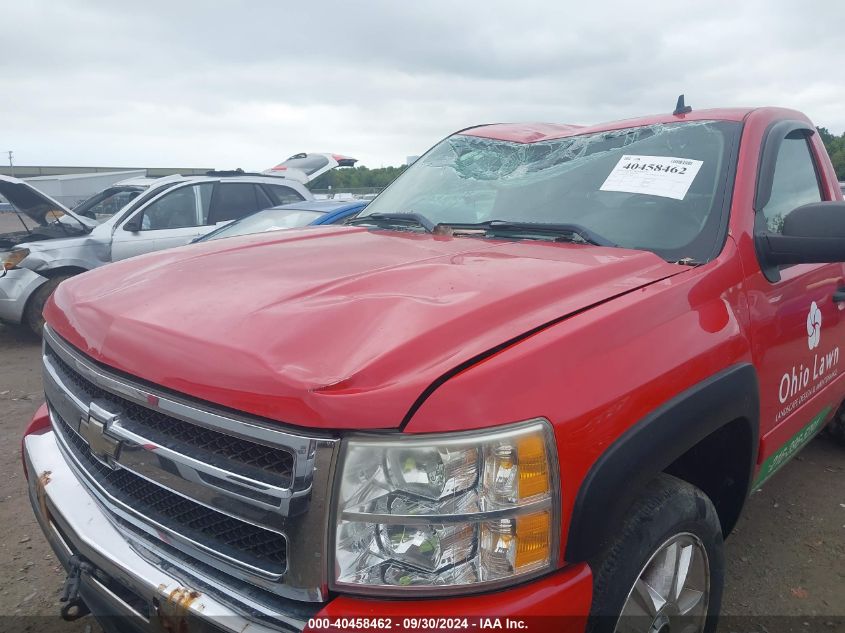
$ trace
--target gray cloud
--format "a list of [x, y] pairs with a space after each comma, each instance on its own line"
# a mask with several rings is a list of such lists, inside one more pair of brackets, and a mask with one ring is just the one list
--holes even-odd
[[400, 163], [455, 129], [482, 122], [523, 120], [592, 123], [669, 110], [681, 91], [695, 108], [740, 105], [780, 105], [802, 109], [817, 123], [838, 132], [845, 130], [845, 85], [841, 71], [845, 6], [840, 2], [651, 3], [647, 6], [629, 0], [587, 3], [499, 2], [358, 2], [283, 3], [163, 2], [123, 3], [69, 1], [16, 3], [3, 8], [4, 53], [0, 58], [0, 149], [14, 149], [19, 163], [42, 164], [167, 165], [264, 168], [297, 151], [337, 151], [356, 156], [369, 166]]

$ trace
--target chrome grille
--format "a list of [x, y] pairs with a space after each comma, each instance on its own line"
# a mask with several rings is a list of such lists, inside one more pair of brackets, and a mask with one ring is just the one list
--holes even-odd
[[118, 500], [128, 504], [155, 523], [163, 525], [197, 542], [205, 542], [230, 558], [238, 558], [258, 569], [265, 569], [268, 573], [279, 575], [284, 573], [286, 565], [286, 540], [280, 534], [261, 529], [218, 512], [175, 494], [124, 469], [113, 469], [103, 464], [91, 455], [86, 442], [60, 417], [54, 416], [62, 435], [82, 467], [103, 489], [106, 493]]
[[329, 478], [339, 444], [337, 438], [305, 435], [272, 423], [230, 412], [131, 380], [85, 357], [45, 327], [43, 360], [45, 391], [57, 440], [72, 468], [118, 523], [128, 524], [145, 539], [144, 547], [166, 559], [179, 550], [178, 566], [189, 560], [196, 566], [214, 567], [231, 580], [232, 588], [247, 591], [243, 582], [277, 596], [313, 602], [325, 600], [327, 588], [326, 552], [327, 499], [330, 493]]
[[220, 464], [220, 459], [231, 460], [229, 467], [237, 468], [242, 474], [264, 480], [270, 475], [269, 482], [284, 487], [290, 486], [294, 456], [288, 452], [241, 439], [186, 422], [134, 403], [107, 391], [84, 379], [48, 346], [45, 350], [46, 354], [59, 370], [88, 401], [101, 400], [114, 404], [125, 413], [124, 424], [127, 428], [174, 450], [190, 450], [199, 458]]

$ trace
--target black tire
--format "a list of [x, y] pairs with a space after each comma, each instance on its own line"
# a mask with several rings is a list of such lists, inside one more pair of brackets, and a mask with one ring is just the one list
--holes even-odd
[[661, 474], [647, 485], [642, 495], [633, 505], [617, 532], [618, 536], [591, 564], [594, 577], [594, 588], [592, 608], [587, 630], [591, 633], [614, 633], [619, 616], [641, 573], [662, 545], [679, 535], [692, 535], [700, 541], [709, 563], [709, 598], [705, 633], [715, 631], [723, 592], [725, 569], [722, 530], [715, 508], [709, 498], [697, 487], [669, 475]]
[[28, 302], [23, 315], [23, 322], [29, 330], [39, 338], [41, 337], [44, 325], [43, 310], [46, 302], [61, 282], [71, 277], [73, 275], [60, 275], [49, 279], [35, 290]]

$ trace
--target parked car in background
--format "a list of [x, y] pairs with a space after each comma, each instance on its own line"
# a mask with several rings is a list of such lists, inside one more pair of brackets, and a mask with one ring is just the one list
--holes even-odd
[[841, 192], [845, 195], [845, 182], [840, 182], [839, 184]]
[[[0, 211], [13, 212], [18, 211], [24, 213], [20, 220], [15, 223], [15, 227], [23, 226], [28, 229], [40, 226], [39, 212], [35, 212], [35, 217], [30, 214], [33, 209], [42, 208], [48, 210], [54, 218], [70, 213], [70, 218], [82, 216], [98, 222], [103, 221], [125, 206], [150, 187], [167, 182], [171, 178], [133, 178], [120, 181], [93, 195], [73, 207], [68, 207], [42, 191], [32, 183], [24, 180], [6, 176], [0, 176], [0, 192], [7, 192], [11, 197], [9, 202], [0, 203]], [[0, 241], [8, 241], [11, 237], [0, 228]], [[23, 230], [20, 234], [29, 241], [27, 230]], [[70, 222], [69, 226], [74, 226], [77, 222]]]
[[298, 154], [264, 173], [246, 173], [241, 170], [208, 172], [206, 176], [187, 177], [173, 176], [150, 183], [146, 190], [100, 223], [95, 218], [109, 215], [105, 199], [72, 211], [23, 181], [0, 176], [0, 192], [16, 209], [24, 228], [0, 236], [0, 259], [4, 263], [0, 274], [0, 321], [16, 324], [22, 323], [38, 334], [43, 326], [42, 310], [45, 302], [59, 284], [67, 278], [110, 262], [150, 252], [183, 245], [223, 224], [265, 208], [314, 199], [304, 184], [333, 167], [353, 164], [355, 159], [332, 154]]
[[160, 185], [168, 179], [141, 177], [120, 181], [85, 200], [72, 208], [74, 213], [101, 222], [112, 216], [153, 185]]
[[12, 177], [0, 175], [0, 193], [8, 202], [12, 217], [5, 218], [0, 226], [0, 252], [6, 251], [20, 243], [28, 241], [52, 239], [77, 234], [93, 228], [96, 224], [96, 220], [78, 215], [67, 207], [25, 181]]
[[277, 206], [259, 211], [234, 221], [194, 240], [194, 242], [202, 242], [243, 235], [315, 225], [339, 224], [357, 216], [360, 211], [366, 207], [369, 201], [361, 200], [348, 201], [316, 200]]

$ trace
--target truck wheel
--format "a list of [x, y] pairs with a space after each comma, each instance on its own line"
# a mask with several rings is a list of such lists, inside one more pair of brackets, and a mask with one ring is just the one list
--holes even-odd
[[722, 531], [716, 511], [710, 499], [698, 488], [672, 476], [661, 474], [647, 485], [645, 492], [634, 504], [618, 531], [618, 535], [591, 566], [594, 574], [594, 594], [588, 629], [591, 633], [663, 633], [682, 631], [686, 633], [710, 633], [715, 630], [721, 602], [724, 579], [724, 557]]
[[71, 275], [61, 275], [49, 279], [35, 290], [28, 302], [23, 315], [23, 321], [30, 331], [40, 338], [44, 327], [43, 309], [46, 302], [61, 282], [71, 277]]

